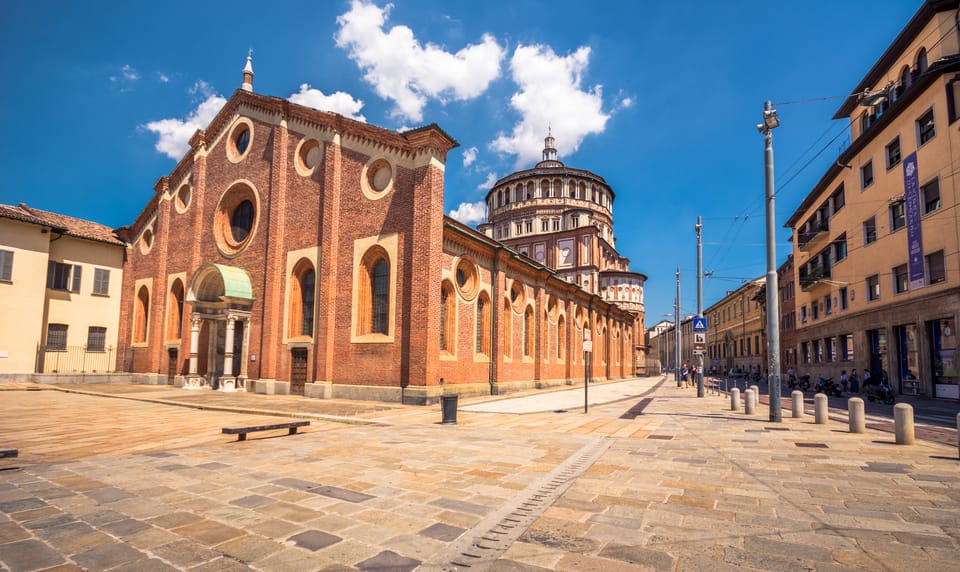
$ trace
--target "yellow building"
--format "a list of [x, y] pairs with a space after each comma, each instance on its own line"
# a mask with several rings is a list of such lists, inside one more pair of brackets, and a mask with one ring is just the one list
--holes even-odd
[[794, 230], [793, 246], [796, 274], [797, 349], [800, 372], [837, 378], [842, 370], [869, 370], [873, 376], [887, 376], [894, 389], [901, 393], [958, 399], [956, 326], [960, 302], [960, 226], [957, 219], [960, 95], [960, 36], [958, 32], [958, 1], [927, 1], [852, 91], [833, 118], [848, 121], [851, 141], [785, 224]]
[[765, 297], [765, 278], [758, 278], [744, 284], [736, 290], [727, 292], [726, 296], [705, 310], [704, 315], [707, 319], [707, 355], [704, 363], [707, 373], [740, 372], [758, 372], [763, 376], [767, 369], [767, 351]]
[[52, 373], [110, 372], [116, 369], [116, 354], [124, 246], [109, 227], [87, 221], [19, 205], [0, 205], [0, 349], [0, 375], [15, 379], [17, 374]]

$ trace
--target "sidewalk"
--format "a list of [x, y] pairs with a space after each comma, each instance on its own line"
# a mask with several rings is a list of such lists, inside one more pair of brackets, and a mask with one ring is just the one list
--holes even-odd
[[[899, 447], [887, 433], [848, 434], [845, 424], [815, 425], [811, 416], [769, 424], [764, 410], [752, 416], [730, 411], [728, 397], [695, 398], [695, 390], [677, 388], [668, 380], [636, 397], [582, 408], [582, 390], [464, 405], [456, 425], [441, 425], [439, 408], [313, 400], [280, 396], [247, 396], [125, 387], [111, 389], [117, 396], [150, 398], [149, 402], [49, 391], [3, 391], [0, 445], [20, 448], [19, 470], [0, 470], [0, 567], [13, 571], [58, 568], [62, 570], [468, 570], [526, 571], [561, 570], [639, 571], [644, 570], [955, 570], [960, 546], [960, 465], [955, 448], [925, 442]], [[220, 427], [258, 416], [209, 408], [248, 403], [286, 415], [341, 415], [355, 424], [315, 419], [302, 435], [254, 434], [244, 443], [219, 433]], [[562, 394], [579, 395], [579, 407], [515, 414], [474, 411], [473, 407], [512, 409], [511, 401], [561, 402]], [[589, 392], [604, 395], [603, 385], [590, 386]], [[173, 400], [192, 407], [170, 407]]]

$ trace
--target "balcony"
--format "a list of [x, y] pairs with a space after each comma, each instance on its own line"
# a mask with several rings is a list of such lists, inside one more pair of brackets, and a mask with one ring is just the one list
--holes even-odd
[[802, 291], [808, 291], [822, 285], [828, 284], [831, 277], [831, 271], [830, 267], [825, 267], [819, 266], [802, 267], [799, 273], [799, 281]]
[[829, 231], [829, 219], [826, 218], [819, 221], [812, 221], [805, 225], [804, 230], [798, 231], [797, 243], [798, 249], [802, 251], [810, 250], [818, 237], [826, 236]]

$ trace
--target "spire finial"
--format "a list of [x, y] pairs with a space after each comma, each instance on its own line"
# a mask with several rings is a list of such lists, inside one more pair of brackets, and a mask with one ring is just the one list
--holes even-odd
[[249, 47], [246, 63], [243, 69], [243, 80], [241, 89], [252, 92], [253, 90], [253, 80], [254, 74], [252, 64], [252, 59], [253, 49]]

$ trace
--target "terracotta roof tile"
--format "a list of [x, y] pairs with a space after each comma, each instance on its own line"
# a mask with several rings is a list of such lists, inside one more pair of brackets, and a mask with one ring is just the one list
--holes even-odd
[[101, 224], [60, 214], [29, 207], [22, 203], [16, 206], [0, 204], [0, 218], [6, 218], [50, 227], [54, 230], [69, 236], [117, 245], [124, 245], [111, 228]]

